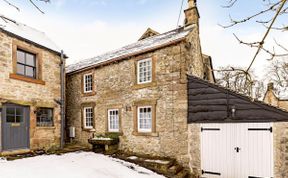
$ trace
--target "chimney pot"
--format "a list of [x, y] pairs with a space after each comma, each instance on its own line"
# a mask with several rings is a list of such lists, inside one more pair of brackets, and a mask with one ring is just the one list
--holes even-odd
[[196, 0], [188, 0], [188, 9], [187, 9], [183, 12], [185, 12], [185, 26], [188, 26], [194, 24], [198, 25], [199, 21], [199, 14], [198, 12]]
[[274, 90], [274, 84], [275, 83], [271, 82], [267, 84], [269, 85], [267, 86], [269, 91]]

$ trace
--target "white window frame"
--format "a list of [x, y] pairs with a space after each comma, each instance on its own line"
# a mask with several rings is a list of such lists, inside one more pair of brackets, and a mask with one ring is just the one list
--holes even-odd
[[[153, 72], [153, 63], [152, 58], [146, 58], [148, 59], [144, 59], [137, 61], [137, 84], [143, 84], [152, 82]], [[151, 75], [150, 80], [140, 82], [140, 63], [144, 62], [148, 62], [146, 61], [150, 61], [151, 65], [151, 71], [150, 69]]]
[[[108, 112], [108, 119], [107, 117], [108, 121], [108, 131], [111, 132], [119, 132], [120, 128], [120, 122], [119, 109], [109, 109]], [[114, 115], [117, 117], [118, 121], [117, 126], [118, 124], [118, 129], [115, 129], [111, 128], [110, 120], [111, 118], [110, 112], [114, 112], [112, 111], [117, 111], [117, 115]], [[116, 119], [115, 117], [114, 119]]]
[[[93, 74], [91, 73], [87, 73], [89, 74], [84, 74], [83, 77], [83, 88], [84, 92], [83, 90], [84, 93], [89, 93], [93, 92]], [[86, 86], [87, 82], [86, 84], [86, 78], [87, 76], [91, 76], [91, 90], [87, 90]]]
[[[84, 107], [83, 110], [83, 119], [84, 129], [93, 129], [93, 125], [95, 124], [93, 124], [94, 120], [93, 122], [94, 118], [93, 120], [94, 114], [94, 112], [93, 107]], [[92, 126], [87, 126], [87, 117], [86, 113], [87, 111], [85, 110], [90, 109], [92, 110], [92, 114], [91, 119]]]
[[[152, 132], [153, 124], [153, 107], [151, 106], [139, 106], [137, 109], [137, 120], [138, 132], [148, 133]], [[140, 109], [144, 109], [142, 108], [150, 108], [151, 110], [151, 125], [150, 129], [146, 129], [140, 128]]]

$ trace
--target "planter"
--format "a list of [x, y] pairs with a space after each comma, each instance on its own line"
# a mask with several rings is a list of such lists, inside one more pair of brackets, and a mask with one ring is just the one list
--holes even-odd
[[100, 153], [104, 152], [109, 154], [111, 152], [117, 151], [118, 147], [119, 139], [117, 138], [109, 138], [103, 137], [99, 138], [95, 137], [97, 138], [92, 138], [87, 141], [92, 145], [93, 149], [93, 152]]

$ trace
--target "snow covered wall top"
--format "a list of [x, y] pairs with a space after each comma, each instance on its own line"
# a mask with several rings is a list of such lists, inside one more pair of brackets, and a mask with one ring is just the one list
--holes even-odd
[[110, 61], [116, 60], [120, 60], [134, 55], [138, 55], [142, 53], [162, 47], [176, 41], [181, 40], [187, 36], [191, 30], [191, 28], [187, 30], [186, 30], [182, 27], [162, 34], [157, 35], [147, 38], [123, 47], [119, 49], [108, 52], [99, 56], [97, 56], [93, 58], [82, 60], [74, 64], [68, 65], [66, 69], [66, 73], [70, 73], [85, 69], [99, 65], [101, 65]]
[[18, 37], [20, 37], [26, 40], [34, 43], [51, 50], [58, 53], [61, 53], [61, 51], [59, 47], [57, 47], [57, 45], [44, 34], [46, 33], [37, 30], [24, 24], [17, 22], [4, 16], [0, 14], [0, 30], [10, 33]]

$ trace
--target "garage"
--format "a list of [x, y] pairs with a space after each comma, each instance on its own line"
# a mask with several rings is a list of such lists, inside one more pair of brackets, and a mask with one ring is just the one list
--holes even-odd
[[255, 178], [288, 177], [288, 112], [266, 104], [260, 101], [256, 101], [240, 94], [192, 76], [188, 76], [188, 130], [190, 166], [192, 172], [200, 177], [211, 178]]
[[272, 123], [246, 123], [232, 124], [201, 124], [201, 155], [203, 176], [212, 177], [230, 178], [265, 177], [273, 177], [273, 144]]

